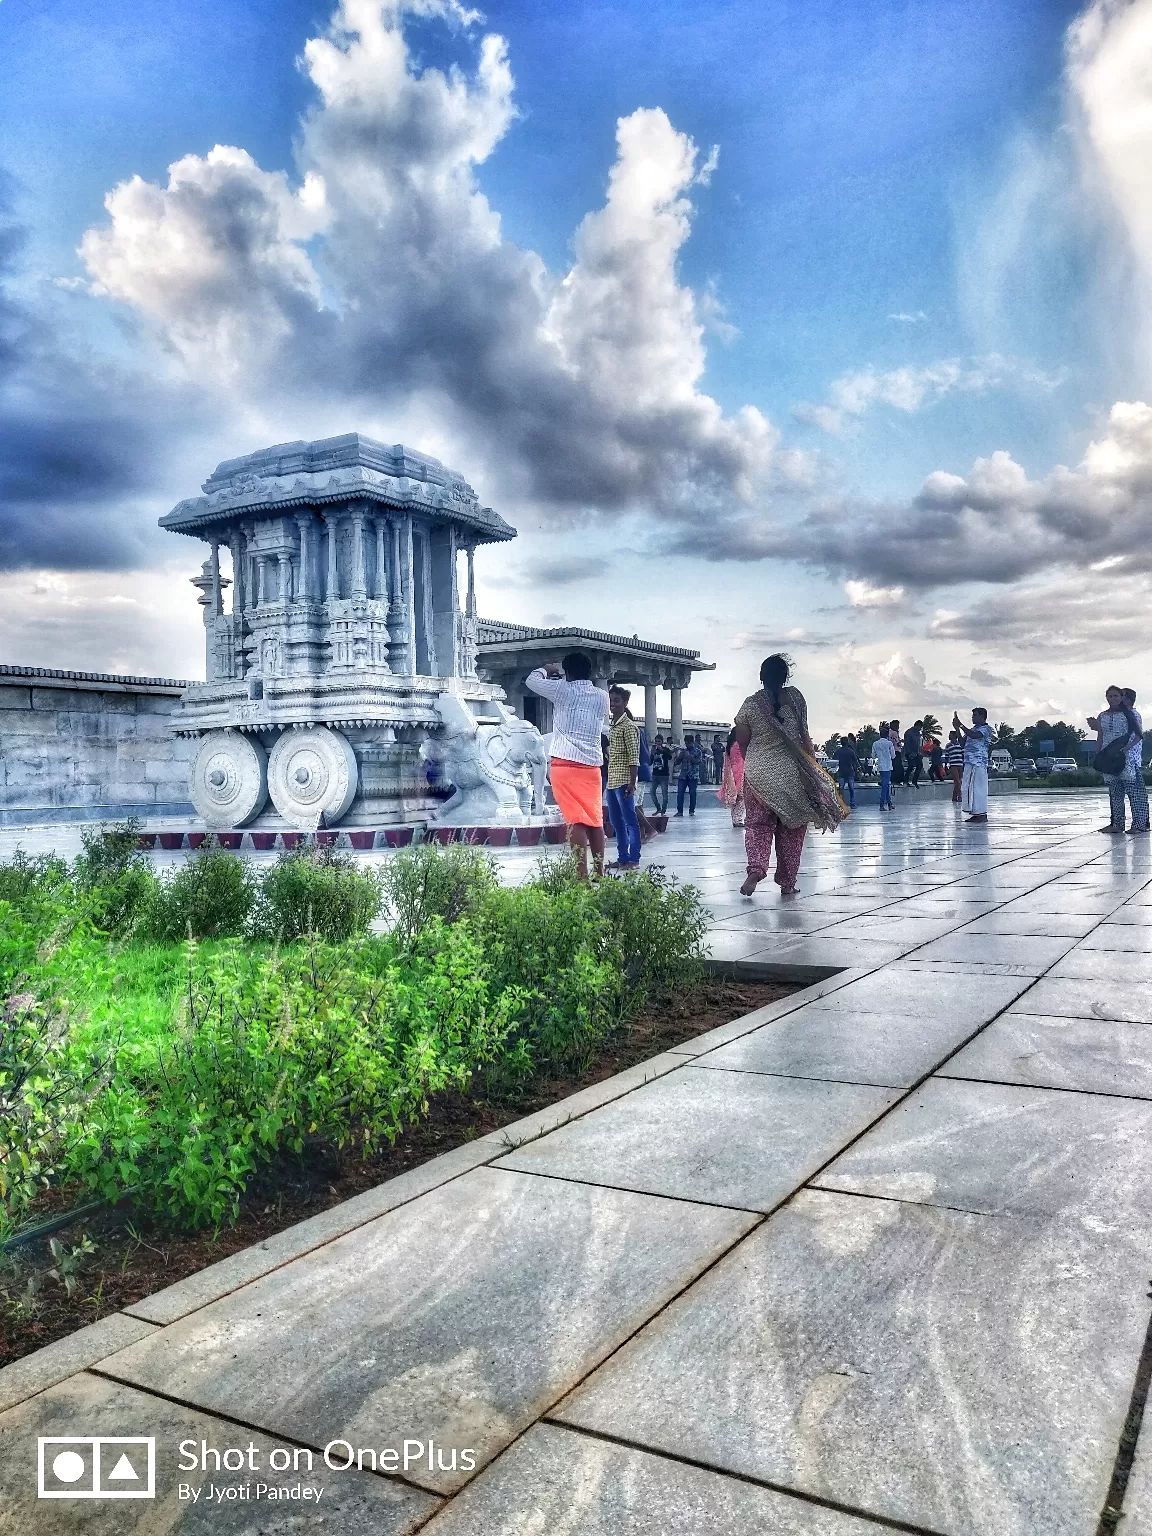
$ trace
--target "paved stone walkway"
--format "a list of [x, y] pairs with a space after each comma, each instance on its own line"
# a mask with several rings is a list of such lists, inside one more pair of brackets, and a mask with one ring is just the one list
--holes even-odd
[[[663, 862], [699, 884], [716, 916], [711, 940], [719, 957], [841, 972], [500, 1133], [468, 1145], [159, 1294], [0, 1375], [0, 1529], [16, 1532], [406, 1532], [423, 1527], [432, 1536], [729, 1536], [862, 1536], [888, 1529], [966, 1536], [1092, 1536], [1107, 1497], [1149, 1323], [1152, 1264], [1152, 854], [1146, 839], [1100, 837], [1101, 798], [1069, 794], [1000, 798], [986, 829], [962, 825], [950, 805], [905, 803], [891, 818], [867, 807], [836, 835], [809, 842], [797, 901], [738, 897], [741, 841], [712, 806], [655, 845]], [[156, 1436], [156, 1503], [36, 1501], [37, 1436]], [[1152, 1534], [1152, 1452], [1144, 1439], [1128, 1485], [1122, 1533]], [[245, 1471], [214, 1470], [212, 1450], [246, 1455]], [[382, 1477], [378, 1470], [409, 1441], [406, 1475]], [[358, 1447], [366, 1470], [326, 1468], [323, 1450], [339, 1464]], [[510, 878], [529, 864], [508, 855]]]

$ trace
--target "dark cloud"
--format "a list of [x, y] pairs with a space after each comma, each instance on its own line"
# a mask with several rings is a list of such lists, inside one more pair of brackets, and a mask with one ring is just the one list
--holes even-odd
[[[48, 566], [65, 570], [118, 568], [154, 558], [160, 543], [154, 532], [154, 512], [141, 510], [140, 500], [155, 488], [165, 429], [177, 421], [173, 392], [117, 369], [69, 355], [57, 346], [46, 318], [11, 295], [25, 234], [11, 216], [11, 182], [0, 181], [0, 568]], [[198, 410], [185, 398], [183, 421]]]
[[998, 654], [1011, 653], [1061, 665], [1130, 657], [1145, 646], [1133, 616], [1147, 611], [1152, 597], [1152, 582], [1144, 575], [1059, 581], [1043, 585], [1021, 585], [1009, 595], [995, 593], [976, 602], [962, 612], [938, 614], [929, 631], [934, 638], [965, 642]]
[[969, 675], [972, 681], [979, 686], [987, 688], [1007, 686], [1012, 686], [1011, 679], [996, 674], [983, 668], [973, 667]]

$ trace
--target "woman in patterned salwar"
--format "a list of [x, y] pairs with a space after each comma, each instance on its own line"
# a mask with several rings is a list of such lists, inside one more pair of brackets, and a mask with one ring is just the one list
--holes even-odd
[[773, 843], [776, 854], [775, 880], [784, 895], [794, 895], [805, 835], [810, 823], [830, 831], [849, 814], [832, 781], [815, 760], [815, 750], [809, 734], [805, 698], [797, 688], [788, 686], [790, 667], [787, 658], [777, 654], [767, 658], [760, 669], [761, 690], [744, 701], [735, 719], [735, 737], [744, 755], [745, 838], [748, 875], [739, 890], [749, 896], [766, 877]]

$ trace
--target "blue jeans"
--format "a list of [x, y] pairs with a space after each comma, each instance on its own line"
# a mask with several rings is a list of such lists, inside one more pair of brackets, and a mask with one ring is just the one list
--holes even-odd
[[846, 799], [850, 808], [854, 808], [854, 775], [839, 775], [838, 780], [838, 786], [842, 797]]
[[610, 817], [617, 836], [618, 860], [621, 864], [635, 865], [640, 862], [641, 840], [634, 795], [626, 792], [625, 788], [608, 788], [607, 793]]
[[689, 803], [689, 814], [694, 814], [697, 800], [697, 780], [691, 779], [679, 778], [677, 782], [677, 814], [682, 814], [684, 808], [685, 792], [688, 791]]
[[660, 775], [654, 774], [652, 780], [653, 801], [656, 812], [662, 814], [667, 813], [669, 783], [669, 778], [668, 774]]
[[891, 771], [880, 771], [879, 775], [880, 795], [880, 808], [892, 809], [891, 792], [892, 775]]

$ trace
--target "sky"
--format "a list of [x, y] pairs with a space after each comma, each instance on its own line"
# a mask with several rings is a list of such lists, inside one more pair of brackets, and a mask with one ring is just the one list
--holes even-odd
[[222, 460], [278, 442], [356, 430], [442, 457], [520, 532], [476, 560], [485, 616], [611, 630], [698, 649], [717, 669], [693, 679], [686, 713], [730, 718], [771, 650], [787, 649], [818, 732], [984, 704], [996, 721], [1083, 720], [1112, 680], [1142, 689], [1152, 651], [1146, 625], [1152, 558], [1152, 0], [720, 0], [705, 9], [686, 0], [501, 0], [480, 12], [456, 0], [346, 0], [340, 5], [244, 0], [0, 0], [0, 660], [12, 663], [202, 677], [203, 633], [192, 587], [204, 547], [155, 525]]

